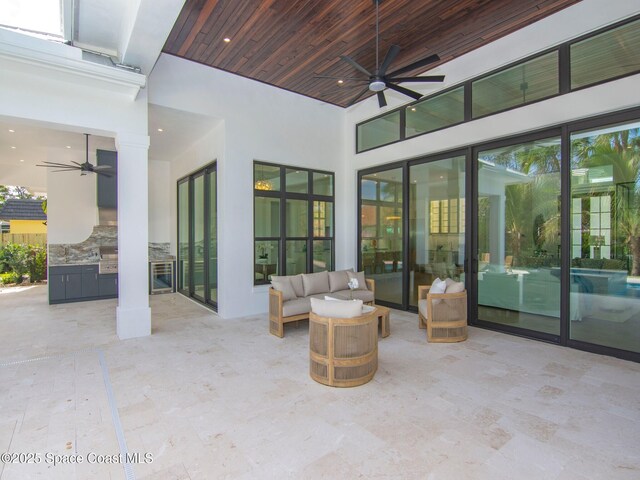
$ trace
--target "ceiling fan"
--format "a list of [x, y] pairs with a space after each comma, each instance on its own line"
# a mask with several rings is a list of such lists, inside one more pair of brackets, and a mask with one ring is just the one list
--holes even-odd
[[88, 173], [94, 173], [105, 176], [110, 177], [113, 175], [109, 171], [113, 167], [106, 165], [97, 165], [95, 166], [89, 162], [89, 134], [84, 134], [86, 138], [86, 153], [85, 162], [79, 163], [71, 160], [71, 164], [67, 164], [45, 161], [41, 164], [35, 165], [41, 167], [55, 168], [58, 170], [51, 170], [54, 172], [58, 172], [79, 170], [82, 177]]
[[[388, 88], [418, 100], [424, 95], [399, 85], [399, 83], [412, 82], [418, 83], [431, 82], [441, 82], [445, 79], [444, 75], [402, 77], [405, 73], [441, 60], [437, 54], [432, 55], [389, 73], [387, 70], [400, 51], [400, 47], [396, 45], [391, 45], [382, 63], [379, 63], [379, 5], [384, 0], [372, 0], [376, 7], [376, 70], [372, 73], [358, 63], [353, 58], [342, 54], [340, 58], [368, 77], [366, 81], [360, 78], [351, 78], [349, 79], [367, 83], [367, 85], [347, 106], [355, 104], [357, 100], [369, 91], [376, 92], [380, 108], [388, 105], [383, 90]], [[319, 77], [323, 78], [336, 78], [334, 77]]]

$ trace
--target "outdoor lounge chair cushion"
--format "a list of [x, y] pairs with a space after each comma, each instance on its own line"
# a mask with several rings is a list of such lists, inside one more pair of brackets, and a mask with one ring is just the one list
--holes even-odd
[[302, 276], [302, 274], [297, 274], [299, 275], [294, 275], [290, 276], [291, 282], [292, 285], [297, 297], [305, 297], [304, 290]]
[[335, 318], [351, 318], [361, 316], [363, 303], [361, 300], [349, 300], [345, 301], [337, 300], [324, 300], [312, 297], [310, 300], [311, 304], [311, 311], [317, 315], [322, 317]]

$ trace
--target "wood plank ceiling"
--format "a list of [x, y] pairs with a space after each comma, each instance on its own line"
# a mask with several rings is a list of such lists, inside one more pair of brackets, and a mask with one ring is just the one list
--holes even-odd
[[[341, 86], [333, 79], [313, 78], [318, 75], [343, 78], [364, 76], [339, 57], [347, 54], [370, 71], [375, 70], [375, 3], [371, 0], [187, 0], [162, 51], [333, 104], [344, 107], [362, 90], [364, 83], [346, 79]], [[433, 68], [578, 2], [573, 0], [384, 0], [379, 6], [380, 28], [379, 62], [393, 43], [402, 48], [389, 70], [395, 70], [435, 53], [442, 59], [427, 68]], [[421, 93], [427, 91], [419, 84], [405, 84]], [[406, 77], [424, 72], [411, 71]]]

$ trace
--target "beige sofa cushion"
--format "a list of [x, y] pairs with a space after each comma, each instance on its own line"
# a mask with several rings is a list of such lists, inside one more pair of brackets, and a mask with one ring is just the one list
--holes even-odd
[[311, 308], [310, 299], [302, 297], [304, 298], [297, 298], [283, 303], [283, 315], [284, 317], [303, 314], [308, 314]]
[[347, 276], [348, 274], [349, 279], [355, 278], [358, 282], [358, 289], [356, 290], [368, 290], [367, 284], [366, 283], [365, 276], [363, 271], [359, 272], [347, 271]]
[[309, 296], [314, 294], [325, 293], [329, 292], [329, 277], [328, 272], [324, 271], [324, 272], [313, 273], [307, 274], [302, 274], [303, 285], [304, 289], [304, 295]]
[[277, 277], [272, 275], [271, 279], [271, 283], [274, 289], [282, 292], [283, 301], [291, 300], [297, 298], [297, 296], [294, 290], [292, 285], [291, 280], [288, 276], [281, 276]]
[[[332, 297], [344, 300], [357, 299], [361, 300], [364, 302], [374, 302], [374, 295], [372, 291], [366, 290], [355, 290], [351, 292], [349, 289], [331, 293]], [[351, 297], [351, 293], [353, 294]]]
[[297, 274], [299, 275], [294, 275], [290, 276], [291, 282], [292, 285], [297, 297], [304, 297], [304, 289], [303, 285], [302, 274]]
[[[349, 289], [348, 285], [349, 277], [346, 270], [339, 270], [341, 271], [328, 272], [329, 278], [329, 292], [334, 292]], [[349, 271], [353, 271], [351, 268]]]
[[332, 300], [325, 300], [314, 298], [310, 298], [311, 306], [311, 311], [317, 315], [322, 317], [337, 318], [351, 318], [361, 316], [363, 303], [361, 300], [348, 301]]

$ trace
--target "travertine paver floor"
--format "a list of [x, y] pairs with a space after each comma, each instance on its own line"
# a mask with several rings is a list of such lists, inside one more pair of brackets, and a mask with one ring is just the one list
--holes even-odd
[[[308, 322], [287, 325], [284, 340], [269, 335], [266, 315], [236, 319], [222, 319], [178, 294], [152, 296], [153, 333], [150, 337], [119, 342], [115, 334], [115, 300], [48, 307], [44, 286], [0, 296], [0, 450], [113, 454], [119, 451], [99, 354], [103, 354], [128, 451], [153, 454], [153, 462], [133, 464], [135, 479], [379, 478], [396, 479], [640, 479], [640, 368], [637, 364], [474, 328], [462, 344], [427, 344], [423, 330], [418, 330], [416, 314], [391, 311], [391, 335], [379, 342], [379, 369], [373, 381], [359, 388], [337, 389], [316, 384], [308, 375]], [[122, 465], [86, 464], [78, 466], [0, 465], [2, 480], [33, 478], [126, 478]]]

